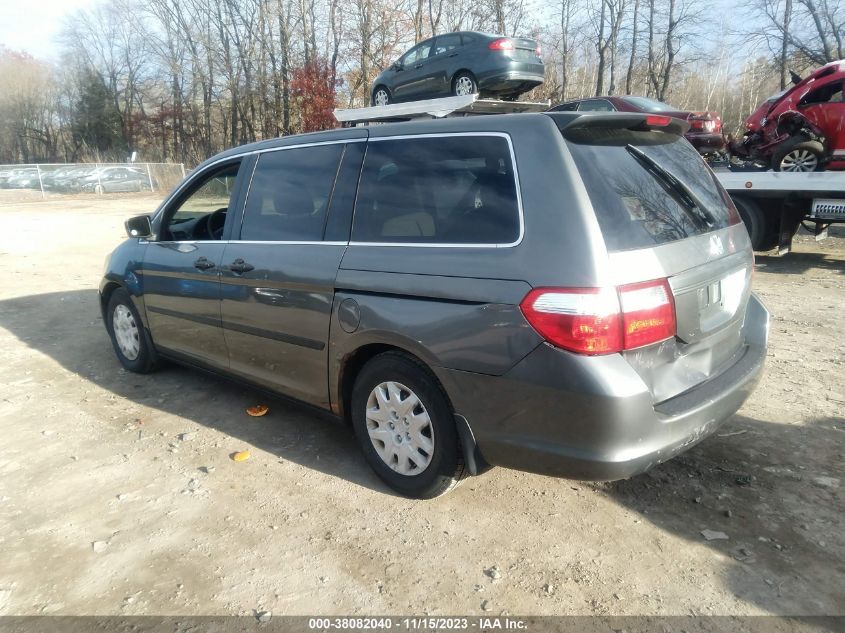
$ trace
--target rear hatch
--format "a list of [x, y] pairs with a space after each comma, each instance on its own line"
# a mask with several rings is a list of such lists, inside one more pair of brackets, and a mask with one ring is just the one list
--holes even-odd
[[675, 337], [621, 352], [650, 388], [656, 404], [691, 389], [727, 369], [746, 352], [742, 331], [750, 291], [753, 257], [744, 228], [730, 198], [694, 148], [683, 137], [688, 125], [673, 118], [649, 115], [594, 115], [576, 116], [565, 114], [555, 116], [587, 191], [608, 251], [613, 279], [617, 287], [665, 279], [671, 291], [676, 323]]

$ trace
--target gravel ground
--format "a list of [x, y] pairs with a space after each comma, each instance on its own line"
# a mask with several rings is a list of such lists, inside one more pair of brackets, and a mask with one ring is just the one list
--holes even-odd
[[[369, 472], [348, 429], [308, 411], [219, 379], [173, 365], [146, 377], [124, 372], [114, 357], [98, 311], [96, 290], [105, 254], [122, 239], [123, 218], [155, 207], [154, 197], [108, 197], [21, 203], [0, 207], [0, 437], [0, 614], [249, 614], [267, 609], [275, 614], [576, 614], [629, 615], [748, 614], [845, 615], [845, 530], [843, 526], [843, 483], [845, 479], [845, 238], [817, 242], [801, 237], [794, 253], [782, 258], [758, 255], [754, 286], [773, 314], [768, 370], [759, 389], [719, 433], [676, 459], [632, 480], [606, 484], [567, 481], [500, 469], [466, 481], [450, 495], [427, 503], [396, 498]], [[262, 402], [271, 408], [266, 417], [249, 418], [244, 409]], [[230, 453], [249, 448], [249, 461], [233, 462]]]

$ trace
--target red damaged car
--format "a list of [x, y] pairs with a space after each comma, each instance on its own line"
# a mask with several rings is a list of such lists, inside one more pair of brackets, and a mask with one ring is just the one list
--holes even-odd
[[843, 85], [845, 81], [845, 60], [828, 63], [803, 79], [793, 75], [794, 86], [768, 99], [759, 106], [746, 121], [746, 131], [741, 140], [729, 143], [733, 166], [741, 165], [736, 159], [779, 171], [811, 172], [821, 169], [845, 169], [845, 102], [843, 98]]
[[713, 154], [723, 149], [722, 120], [716, 112], [695, 112], [679, 110], [665, 103], [651, 98], [636, 96], [602, 96], [570, 101], [552, 107], [549, 111], [598, 111], [643, 112], [653, 114], [659, 114], [686, 121], [691, 125], [684, 137], [703, 155]]

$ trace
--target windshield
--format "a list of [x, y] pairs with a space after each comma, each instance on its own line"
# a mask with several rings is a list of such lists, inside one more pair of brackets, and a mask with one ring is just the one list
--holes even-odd
[[683, 239], [726, 227], [736, 222], [725, 193], [694, 148], [681, 137], [660, 132], [640, 132], [616, 129], [586, 129], [566, 133], [567, 142], [589, 195], [608, 249], [618, 251], [648, 247]]
[[633, 97], [627, 96], [622, 98], [628, 102], [646, 112], [664, 112], [677, 111], [672, 106], [654, 99], [642, 97]]
[[787, 91], [788, 93], [788, 89], [779, 92], [772, 96], [767, 99], [764, 103], [767, 104], [771, 104], [773, 103], [782, 97]]

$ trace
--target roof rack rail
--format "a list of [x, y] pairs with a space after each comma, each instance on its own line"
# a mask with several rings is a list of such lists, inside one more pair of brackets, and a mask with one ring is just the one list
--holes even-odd
[[493, 99], [482, 99], [476, 94], [456, 96], [385, 105], [351, 109], [334, 109], [334, 116], [343, 127], [353, 127], [359, 124], [405, 121], [420, 119], [475, 115], [533, 112], [543, 112], [551, 106], [550, 102], [505, 101]]

